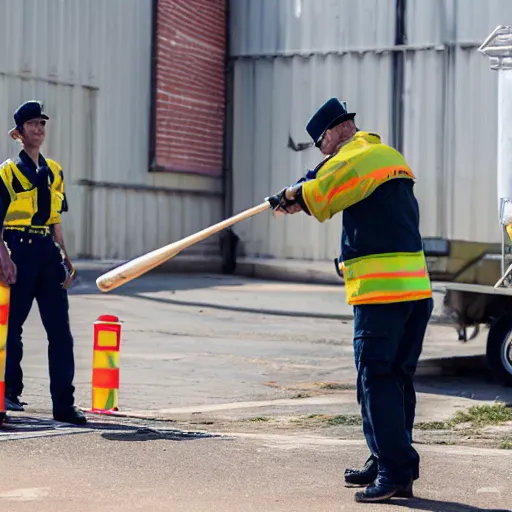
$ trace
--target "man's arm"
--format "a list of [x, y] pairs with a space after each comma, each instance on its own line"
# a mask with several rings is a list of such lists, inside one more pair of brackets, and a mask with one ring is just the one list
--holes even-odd
[[51, 229], [52, 235], [54, 239], [60, 247], [64, 255], [64, 258], [67, 266], [70, 268], [72, 267], [65, 245], [61, 223], [51, 224]]
[[354, 161], [348, 160], [334, 159], [327, 163], [322, 174], [314, 180], [306, 182], [302, 184], [302, 197], [312, 215], [322, 222], [332, 217], [337, 213], [360, 201], [365, 198], [366, 192], [354, 168]]
[[11, 202], [11, 198], [9, 192], [7, 188], [2, 180], [0, 180], [0, 235], [0, 239], [3, 243], [3, 225], [9, 206]]
[[74, 268], [71, 262], [66, 249], [64, 241], [64, 237], [60, 220], [61, 213], [68, 211], [68, 207], [67, 200], [65, 192], [65, 185], [64, 174], [61, 167], [59, 171], [60, 177], [60, 181], [57, 187], [57, 191], [62, 194], [63, 198], [62, 208], [57, 218], [54, 219], [54, 223], [50, 227], [53, 237], [55, 241], [60, 247], [64, 257], [64, 261], [67, 268], [72, 278], [74, 274]]
[[295, 184], [284, 189], [278, 194], [272, 197], [274, 204], [279, 203], [277, 209], [286, 213], [295, 213], [301, 210], [322, 222], [351, 205], [365, 198], [351, 160], [330, 159], [322, 166], [320, 175], [301, 180]]
[[3, 225], [11, 200], [9, 192], [3, 181], [0, 178], [0, 270], [2, 275], [0, 277], [6, 284], [11, 285], [15, 283], [16, 279], [16, 267], [11, 258], [10, 253], [3, 239]]
[[52, 235], [55, 241], [60, 247], [64, 257], [64, 263], [68, 271], [69, 275], [63, 284], [63, 288], [68, 288], [73, 281], [75, 274], [75, 269], [69, 257], [65, 246], [62, 228], [61, 223], [51, 224], [51, 229]]

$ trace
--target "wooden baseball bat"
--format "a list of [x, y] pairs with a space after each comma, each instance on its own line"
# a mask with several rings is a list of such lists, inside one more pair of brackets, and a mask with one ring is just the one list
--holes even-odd
[[103, 292], [108, 292], [138, 277], [179, 254], [182, 250], [191, 246], [226, 228], [260, 213], [267, 210], [272, 206], [267, 200], [261, 204], [251, 208], [198, 232], [165, 246], [142, 255], [119, 266], [107, 272], [99, 277], [96, 281], [97, 287]]

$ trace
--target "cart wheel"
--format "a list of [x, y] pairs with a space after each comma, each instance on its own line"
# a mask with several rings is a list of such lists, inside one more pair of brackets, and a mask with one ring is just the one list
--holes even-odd
[[499, 383], [506, 386], [512, 386], [512, 315], [506, 315], [496, 320], [490, 328], [487, 341], [487, 359], [493, 375], [494, 379]]

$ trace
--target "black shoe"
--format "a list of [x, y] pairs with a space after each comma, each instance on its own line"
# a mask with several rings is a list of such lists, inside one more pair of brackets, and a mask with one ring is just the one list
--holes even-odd
[[345, 474], [344, 475], [346, 483], [355, 486], [363, 486], [371, 484], [377, 477], [378, 473], [378, 463], [377, 458], [372, 454], [367, 460], [362, 470], [351, 469], [351, 468], [345, 470]]
[[374, 484], [370, 485], [363, 491], [357, 492], [355, 495], [355, 502], [383, 502], [393, 497], [402, 498], [414, 498], [412, 481], [406, 485]]
[[24, 405], [28, 405], [25, 403], [20, 401], [18, 397], [10, 394], [6, 395], [4, 399], [5, 403], [5, 407], [7, 411], [23, 412], [24, 410]]
[[53, 415], [54, 420], [61, 422], [68, 423], [76, 425], [84, 425], [88, 422], [83, 412], [75, 406], [62, 411], [58, 410], [54, 410]]

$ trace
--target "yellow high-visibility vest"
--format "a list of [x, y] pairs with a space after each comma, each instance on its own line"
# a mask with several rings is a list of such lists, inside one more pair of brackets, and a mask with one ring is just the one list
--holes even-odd
[[[37, 187], [24, 175], [13, 161], [9, 159], [2, 163], [0, 169], [0, 178], [4, 183], [9, 193], [11, 200], [4, 222], [4, 227], [20, 227], [33, 226], [33, 217], [37, 213], [38, 205], [38, 194]], [[61, 214], [65, 206], [64, 181], [61, 167], [56, 161], [49, 159], [45, 159], [53, 176], [50, 187], [50, 215], [44, 225], [51, 225], [61, 222]], [[15, 176], [21, 185], [22, 191], [15, 191], [13, 187], [13, 179]]]
[[[395, 179], [416, 179], [402, 155], [392, 147], [382, 144], [379, 135], [366, 132], [359, 132], [333, 156], [327, 160], [318, 171], [315, 179], [303, 183], [302, 190], [303, 199], [310, 213], [320, 222], [330, 219], [337, 213], [369, 197], [382, 184]], [[342, 262], [340, 266], [345, 282], [347, 301], [349, 305], [376, 304], [418, 300], [432, 297], [431, 285], [423, 250], [413, 253], [398, 252], [363, 256]]]
[[425, 299], [432, 297], [432, 293], [430, 280], [423, 251], [413, 253], [393, 253], [372, 255], [345, 261], [340, 264], [345, 283], [347, 302], [352, 305], [390, 303]]

